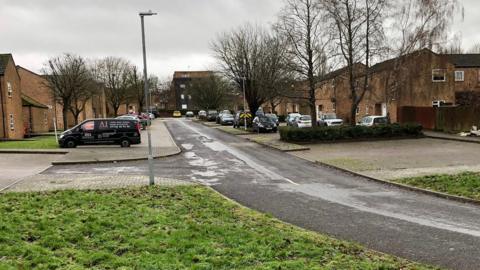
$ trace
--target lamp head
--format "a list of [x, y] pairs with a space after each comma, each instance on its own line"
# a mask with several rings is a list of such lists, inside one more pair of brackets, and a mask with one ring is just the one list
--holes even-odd
[[139, 14], [141, 17], [146, 16], [150, 16], [157, 15], [157, 13], [153, 12], [150, 10], [146, 12], [140, 12]]

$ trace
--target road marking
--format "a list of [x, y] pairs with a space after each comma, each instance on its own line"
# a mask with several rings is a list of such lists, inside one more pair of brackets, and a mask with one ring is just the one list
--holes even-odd
[[289, 183], [293, 185], [299, 185], [299, 184], [272, 171], [259, 164], [253, 160], [245, 154], [238, 150], [218, 141], [216, 141], [196, 128], [186, 124], [184, 121], [178, 120], [174, 120], [180, 123], [187, 128], [191, 130], [201, 136], [201, 143], [203, 144], [212, 150], [216, 152], [226, 151], [244, 162], [249, 166], [255, 170], [261, 173], [272, 180], [282, 180]]

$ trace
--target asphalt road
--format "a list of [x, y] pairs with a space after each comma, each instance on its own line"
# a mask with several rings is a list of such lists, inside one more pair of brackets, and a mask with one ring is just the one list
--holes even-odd
[[[372, 249], [417, 261], [454, 269], [480, 269], [480, 206], [463, 204], [383, 185], [314, 164], [293, 156], [278, 151], [265, 148], [245, 140], [187, 120], [170, 120], [167, 125], [174, 139], [184, 152], [179, 156], [157, 160], [155, 164], [155, 172], [158, 176], [198, 182], [212, 187], [223, 194], [246, 206], [272, 215], [284, 221], [312, 230], [331, 235], [338, 238], [357, 242]], [[104, 165], [56, 166], [47, 170], [46, 174], [66, 173], [73, 174], [91, 173], [96, 174], [145, 174], [148, 168], [145, 161]]]

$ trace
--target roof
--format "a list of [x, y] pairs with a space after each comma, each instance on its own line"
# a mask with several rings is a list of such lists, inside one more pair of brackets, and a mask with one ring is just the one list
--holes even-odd
[[12, 54], [0, 54], [0, 75], [4, 75], [6, 67], [10, 59], [13, 59]]
[[450, 61], [457, 67], [462, 67], [466, 68], [473, 67], [480, 67], [480, 54], [448, 54], [445, 56], [449, 57]]
[[[346, 66], [339, 69], [335, 70], [320, 77], [319, 82], [327, 81], [338, 77], [348, 72], [348, 66]], [[354, 66], [357, 70], [360, 68], [365, 68], [365, 65], [362, 63], [355, 63]]]
[[24, 94], [22, 94], [22, 106], [32, 107], [43, 108], [48, 109], [49, 107], [43, 104], [28, 96]]
[[210, 76], [214, 74], [214, 72], [212, 71], [175, 71], [174, 74], [173, 78], [175, 79], [190, 78], [205, 78]]

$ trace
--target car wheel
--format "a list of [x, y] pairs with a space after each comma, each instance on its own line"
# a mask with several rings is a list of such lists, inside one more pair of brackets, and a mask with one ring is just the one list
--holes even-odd
[[73, 140], [69, 140], [65, 142], [66, 149], [67, 148], [76, 148], [77, 145], [75, 141]]
[[125, 138], [121, 140], [120, 143], [121, 147], [123, 148], [130, 147], [131, 144], [129, 140]]

